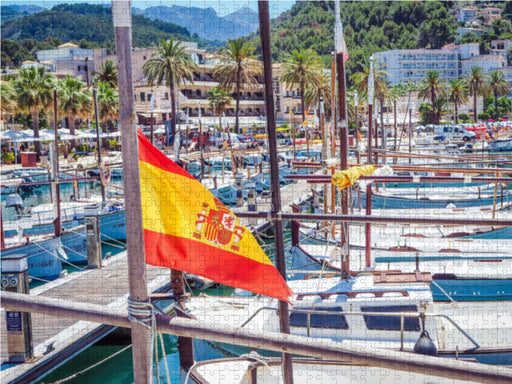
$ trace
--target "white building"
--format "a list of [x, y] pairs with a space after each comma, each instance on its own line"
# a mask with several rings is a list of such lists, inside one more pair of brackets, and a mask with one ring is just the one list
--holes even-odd
[[416, 82], [424, 80], [428, 71], [435, 70], [439, 72], [441, 78], [448, 82], [453, 79], [461, 78], [467, 76], [470, 72], [472, 67], [477, 66], [482, 68], [484, 73], [493, 70], [506, 68], [507, 64], [505, 53], [507, 48], [511, 45], [509, 40], [496, 45], [496, 50], [488, 55], [480, 55], [478, 43], [473, 43], [458, 45], [449, 45], [437, 50], [426, 49], [406, 50], [394, 50], [376, 53], [374, 55], [377, 59], [377, 63], [382, 65], [382, 69], [388, 73], [386, 79], [391, 85], [395, 85], [399, 83]]
[[50, 72], [60, 75], [69, 75], [75, 77], [79, 77], [84, 81], [89, 81], [91, 77], [91, 72], [95, 70], [95, 58], [106, 54], [106, 49], [85, 49], [81, 48], [77, 45], [70, 43], [65, 43], [53, 49], [39, 51], [36, 53], [37, 59], [36, 65], [42, 65]]

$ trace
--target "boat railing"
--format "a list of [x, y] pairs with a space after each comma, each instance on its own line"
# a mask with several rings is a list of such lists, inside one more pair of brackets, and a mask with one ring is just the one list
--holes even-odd
[[[342, 312], [336, 312], [317, 310], [312, 310], [290, 309], [290, 313], [297, 313], [306, 314], [307, 318], [306, 325], [307, 337], [310, 337], [311, 329], [311, 315], [325, 315], [338, 316], [341, 314], [344, 316], [368, 316], [391, 317], [400, 317], [400, 351], [404, 351], [405, 325], [405, 317], [410, 318], [412, 317], [419, 318], [423, 317], [440, 318], [444, 319], [454, 326], [463, 336], [477, 348], [481, 346], [464, 330], [452, 319], [448, 316], [443, 314], [433, 314], [422, 312]], [[240, 327], [243, 328], [249, 323], [261, 312], [267, 310], [274, 311], [278, 311], [278, 308], [265, 306], [257, 309]]]

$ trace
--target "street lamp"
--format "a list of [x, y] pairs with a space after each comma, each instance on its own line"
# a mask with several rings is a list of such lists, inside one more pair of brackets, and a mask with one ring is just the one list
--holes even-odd
[[150, 141], [152, 145], [154, 142], [153, 137], [154, 129], [153, 122], [154, 104], [154, 96], [153, 89], [151, 89], [150, 100], [150, 117], [151, 121], [150, 122]]
[[373, 56], [370, 56], [370, 63], [368, 83], [368, 131], [367, 136], [368, 134], [367, 157], [367, 163], [372, 165], [372, 136], [373, 114], [373, 109], [374, 87], [373, 61]]

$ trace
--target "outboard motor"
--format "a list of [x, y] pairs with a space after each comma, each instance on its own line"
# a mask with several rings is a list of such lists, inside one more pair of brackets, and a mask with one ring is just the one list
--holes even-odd
[[422, 331], [418, 340], [414, 345], [413, 352], [419, 354], [433, 356], [438, 356], [438, 352], [437, 348], [433, 342], [425, 328], [425, 314], [421, 312], [420, 316], [422, 327]]
[[14, 207], [19, 217], [23, 214], [23, 201], [21, 197], [17, 194], [11, 194], [7, 196], [6, 201], [6, 208], [13, 207]]

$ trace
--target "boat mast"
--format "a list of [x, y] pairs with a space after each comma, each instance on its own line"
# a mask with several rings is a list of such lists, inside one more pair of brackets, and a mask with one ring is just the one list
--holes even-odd
[[57, 121], [58, 119], [57, 108], [58, 110], [57, 99], [57, 92], [56, 88], [53, 89], [54, 125], [54, 133], [55, 137], [54, 141], [52, 161], [51, 163], [53, 176], [52, 175], [53, 181], [51, 185], [52, 190], [52, 194], [55, 198], [53, 208], [54, 212], [54, 220], [55, 236], [60, 238], [61, 232], [60, 203], [60, 187], [59, 182], [58, 141]]
[[[343, 35], [343, 29], [340, 18], [340, 9], [339, 0], [335, 1], [335, 15], [336, 19], [335, 26], [335, 41], [336, 63], [338, 82], [338, 104], [339, 110], [338, 119], [338, 123], [340, 135], [340, 169], [344, 170], [348, 168], [348, 128], [347, 119], [346, 96], [345, 70], [344, 66], [345, 58], [347, 54], [346, 47]], [[348, 223], [341, 223], [341, 235], [340, 242], [342, 253], [342, 278], [346, 279], [350, 278]], [[348, 214], [348, 188], [341, 191], [341, 202], [342, 214]]]
[[[276, 253], [276, 267], [286, 282], [286, 270], [283, 234], [283, 226], [280, 218], [281, 210], [281, 203], [277, 147], [275, 115], [272, 80], [272, 72], [269, 19], [269, 6], [267, 1], [259, 1], [258, 4], [260, 31], [264, 69], [265, 93], [265, 98], [267, 118], [267, 127], [269, 150], [272, 200], [271, 215], [273, 224]], [[288, 302], [279, 301], [280, 328], [282, 333], [290, 334]], [[283, 370], [284, 382], [287, 384], [293, 384], [293, 372], [291, 354], [287, 353], [283, 353]]]

